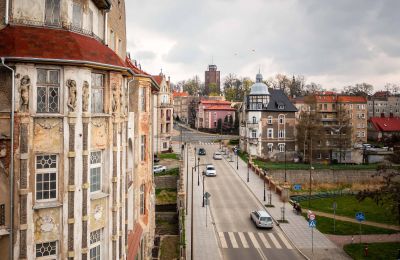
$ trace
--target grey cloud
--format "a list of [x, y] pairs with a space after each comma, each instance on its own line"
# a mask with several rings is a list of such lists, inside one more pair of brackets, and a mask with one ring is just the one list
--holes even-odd
[[152, 59], [156, 58], [156, 53], [152, 51], [136, 51], [138, 52], [133, 52], [135, 58], [139, 60], [145, 60]]

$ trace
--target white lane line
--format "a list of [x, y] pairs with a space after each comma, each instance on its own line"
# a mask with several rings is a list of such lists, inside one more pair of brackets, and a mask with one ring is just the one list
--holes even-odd
[[262, 242], [266, 248], [271, 248], [270, 244], [268, 242], [263, 233], [258, 233], [260, 238]]
[[255, 248], [260, 248], [260, 246], [257, 240], [252, 232], [248, 232], [248, 234], [250, 238], [250, 239], [252, 242]]
[[281, 240], [285, 245], [288, 249], [292, 249], [292, 246], [290, 244], [287, 240], [282, 233], [278, 233], [278, 237], [279, 236]]
[[221, 243], [221, 247], [224, 248], [228, 248], [227, 241], [226, 243], [225, 237], [223, 232], [218, 232], [220, 241]]
[[233, 232], [228, 232], [230, 240], [232, 244], [233, 249], [234, 248], [238, 248], [238, 245]]
[[239, 237], [244, 248], [249, 248], [249, 246], [245, 237], [243, 233], [244, 232], [238, 232]]
[[273, 234], [274, 233], [268, 233], [269, 236], [276, 248], [280, 249], [282, 248], [281, 246]]

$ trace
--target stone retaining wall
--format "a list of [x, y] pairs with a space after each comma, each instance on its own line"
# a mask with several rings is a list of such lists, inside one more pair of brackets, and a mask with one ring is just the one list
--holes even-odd
[[177, 188], [177, 182], [179, 178], [179, 176], [172, 176], [166, 175], [168, 176], [157, 176], [155, 177], [155, 181], [156, 189], [170, 188], [175, 189]]

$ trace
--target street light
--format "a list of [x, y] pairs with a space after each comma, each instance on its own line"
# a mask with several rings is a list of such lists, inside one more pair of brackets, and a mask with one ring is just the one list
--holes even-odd
[[266, 174], [266, 170], [263, 171], [264, 176], [263, 183], [263, 200], [266, 201], [266, 187], [265, 182]]
[[[194, 147], [195, 157], [195, 166], [196, 167], [196, 163], [197, 151], [196, 153], [197, 149], [198, 148]], [[196, 168], [195, 169], [196, 172]]]
[[205, 207], [205, 202], [204, 198], [205, 192], [205, 174], [203, 173], [202, 177], [203, 175], [203, 190], [202, 191], [203, 195], [202, 199], [203, 197], [202, 203], [202, 207]]
[[198, 157], [197, 159], [198, 161], [197, 166], [198, 170], [197, 168], [198, 176], [198, 187], [199, 185], [199, 170], [200, 172], [199, 167], [200, 161], [200, 157]]
[[250, 154], [248, 158], [247, 173], [247, 182], [249, 182], [249, 176], [250, 162], [251, 156]]

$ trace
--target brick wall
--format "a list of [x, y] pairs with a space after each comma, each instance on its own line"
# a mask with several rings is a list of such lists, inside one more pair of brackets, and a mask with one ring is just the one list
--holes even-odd
[[122, 48], [121, 50], [117, 50], [117, 53], [123, 60], [125, 60], [126, 54], [126, 24], [125, 5], [125, 1], [123, 0], [113, 0], [112, 2], [112, 6], [111, 10], [108, 15], [108, 38], [109, 36], [110, 30], [114, 30], [113, 31], [115, 35], [115, 45], [116, 49], [118, 49], [118, 39], [121, 39], [122, 43], [122, 45], [121, 43]]

